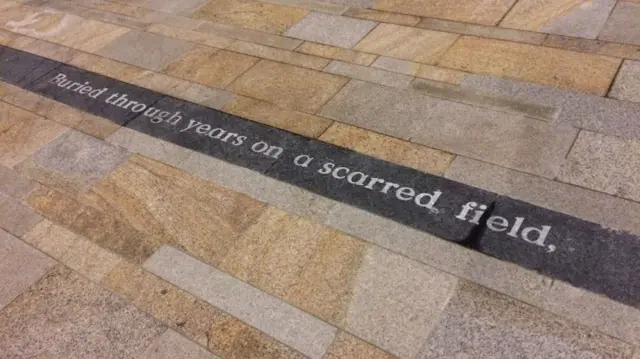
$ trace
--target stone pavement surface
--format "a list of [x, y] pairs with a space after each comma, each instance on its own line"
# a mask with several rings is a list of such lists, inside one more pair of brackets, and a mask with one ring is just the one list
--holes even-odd
[[640, 117], [640, 1], [623, 0], [0, 0], [0, 358], [371, 359], [569, 358], [640, 359]]

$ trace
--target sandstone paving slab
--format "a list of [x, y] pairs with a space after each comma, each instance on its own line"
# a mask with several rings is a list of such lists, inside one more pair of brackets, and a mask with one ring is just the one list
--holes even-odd
[[351, 335], [341, 330], [324, 358], [329, 359], [358, 358], [383, 359], [396, 359], [396, 357], [377, 348], [369, 343]]
[[327, 59], [322, 58], [299, 53], [265, 46], [241, 41], [237, 41], [228, 47], [228, 50], [262, 58], [308, 68], [316, 70], [322, 70], [330, 61]]
[[0, 218], [0, 227], [10, 233], [16, 236], [21, 236], [25, 234], [43, 219], [42, 216], [27, 207], [13, 198], [7, 197], [0, 195], [0, 207], [2, 215]]
[[625, 60], [620, 70], [612, 88], [608, 96], [621, 100], [627, 101], [631, 101], [640, 103], [640, 61]]
[[284, 33], [285, 36], [292, 37], [309, 41], [346, 48], [351, 48], [354, 46], [378, 24], [375, 22], [315, 12], [311, 12]]
[[182, 55], [195, 47], [195, 45], [191, 43], [143, 31], [136, 30], [126, 33], [98, 51], [97, 54], [112, 59], [144, 68], [159, 71], [163, 69]]
[[[56, 262], [52, 259], [5, 231], [0, 229], [0, 311], [7, 305], [37, 281], [55, 266]], [[6, 328], [4, 322], [0, 328]]]
[[0, 166], [0, 195], [3, 195], [7, 197], [11, 197], [19, 201], [23, 199], [33, 191], [38, 188], [38, 183], [29, 178], [22, 175], [14, 170], [1, 165]]
[[584, 39], [550, 34], [545, 39], [542, 45], [546, 46], [566, 49], [576, 51], [626, 58], [635, 59], [640, 59], [640, 48], [635, 45], [624, 44], [599, 40]]
[[172, 359], [176, 358], [187, 359], [218, 359], [218, 357], [209, 352], [205, 349], [190, 341], [171, 329], [169, 329], [164, 333], [155, 339], [153, 343], [148, 347], [139, 359]]
[[604, 40], [617, 42], [636, 45], [640, 45], [640, 24], [637, 20], [640, 15], [640, 4], [634, 2], [624, 1], [618, 3], [605, 25], [604, 29], [600, 32], [599, 39]]
[[343, 48], [309, 42], [303, 42], [295, 51], [318, 56], [319, 56], [351, 63], [358, 65], [368, 66], [376, 60], [377, 55], [365, 53]]
[[142, 0], [140, 1], [136, 1], [136, 5], [142, 7], [162, 12], [165, 12], [173, 14], [187, 14], [192, 12], [208, 2], [208, 0], [182, 0], [178, 2], [161, 0]]
[[243, 28], [238, 26], [208, 22], [205, 21], [196, 27], [197, 31], [207, 34], [214, 34], [240, 40], [289, 50], [293, 50], [303, 42], [299, 39], [295, 39], [253, 30]]
[[351, 7], [342, 15], [346, 16], [381, 22], [397, 24], [399, 25], [414, 26], [420, 22], [420, 17], [415, 16], [396, 13], [375, 10], [355, 7]]
[[426, 0], [422, 1], [408, 0], [375, 0], [373, 8], [376, 9], [414, 15], [429, 17], [487, 25], [496, 25], [502, 18], [517, 0], [467, 0], [452, 2], [444, 2], [437, 0]]
[[436, 31], [451, 32], [466, 35], [490, 38], [540, 45], [546, 37], [546, 34], [533, 32], [502, 28], [493, 26], [489, 26], [450, 21], [441, 19], [431, 18], [424, 18], [415, 26]]
[[323, 69], [323, 72], [327, 72], [364, 81], [367, 81], [391, 87], [401, 88], [407, 88], [414, 78], [410, 76], [405, 75], [374, 68], [356, 65], [338, 61], [333, 61]]
[[66, 268], [58, 266], [0, 312], [0, 350], [6, 358], [56, 358], [137, 357], [165, 330], [164, 326], [151, 316], [138, 310], [115, 295]]

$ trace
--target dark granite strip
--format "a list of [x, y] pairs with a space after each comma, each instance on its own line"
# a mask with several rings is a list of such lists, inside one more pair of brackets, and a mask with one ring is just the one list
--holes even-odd
[[[511, 262], [636, 307], [640, 309], [640, 276], [635, 273], [640, 267], [640, 240], [637, 236], [608, 229], [596, 224], [439, 177], [427, 174], [332, 145], [273, 128], [215, 110], [180, 100], [69, 66], [55, 63], [37, 56], [3, 48], [0, 58], [4, 67], [0, 72], [7, 81], [144, 133], [265, 174], [277, 179], [405, 224], [488, 255]], [[72, 81], [60, 88], [56, 82], [64, 80]], [[89, 82], [91, 90], [82, 90], [84, 82]]]

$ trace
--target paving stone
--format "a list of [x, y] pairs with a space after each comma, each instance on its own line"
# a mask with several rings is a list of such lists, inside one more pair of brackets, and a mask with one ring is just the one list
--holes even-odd
[[216, 109], [222, 109], [227, 103], [231, 101], [234, 96], [232, 93], [218, 89], [216, 89], [193, 83], [191, 83], [178, 97], [194, 103], [199, 104]]
[[574, 0], [553, 1], [549, 0], [524, 0], [518, 2], [499, 25], [503, 27], [534, 31], [591, 39], [595, 39], [604, 26], [611, 11], [616, 4], [616, 0], [592, 0], [588, 1]]
[[458, 21], [488, 25], [496, 25], [515, 2], [515, 0], [507, 0], [503, 1], [495, 0], [465, 0], [461, 1], [444, 3], [438, 0], [428, 0], [417, 2], [413, 0], [376, 0], [373, 7], [375, 9], [414, 15], [439, 18]]
[[0, 47], [0, 80], [21, 87], [37, 79], [60, 66], [57, 62], [40, 57], [31, 55], [25, 52], [6, 47]]
[[165, 72], [169, 75], [181, 78], [202, 84], [208, 86], [222, 88], [226, 87], [235, 79], [255, 64], [258, 60], [257, 58], [227, 51], [200, 46], [185, 54], [176, 61], [168, 66]]
[[638, 46], [609, 42], [598, 40], [585, 39], [549, 34], [543, 43], [544, 46], [554, 47], [569, 50], [619, 57], [635, 59], [640, 59], [640, 50]]
[[140, 29], [144, 28], [149, 25], [149, 23], [143, 22], [138, 19], [128, 16], [100, 10], [94, 9], [83, 9], [81, 15], [85, 18], [113, 24], [134, 29]]
[[152, 159], [172, 165], [177, 166], [184, 161], [190, 155], [191, 151], [185, 148], [173, 144], [144, 134], [128, 128], [121, 128], [105, 140], [114, 145], [126, 148], [128, 151], [141, 154]]
[[76, 131], [71, 130], [43, 147], [30, 158], [16, 166], [16, 170], [52, 188], [72, 196], [85, 192], [95, 183], [108, 173], [112, 171], [128, 159], [128, 154], [126, 150], [110, 145], [103, 141]]
[[79, 131], [99, 139], [104, 139], [109, 136], [120, 128], [121, 126], [110, 121], [96, 116], [92, 116], [84, 120], [74, 128]]
[[304, 312], [281, 301], [241, 281], [215, 269], [171, 247], [164, 246], [144, 265], [146, 269], [166, 280], [188, 291], [227, 312], [252, 325], [311, 358], [321, 358], [329, 346], [335, 335], [336, 329]]
[[280, 34], [296, 23], [308, 13], [307, 10], [284, 6], [252, 0], [224, 0], [209, 2], [191, 15], [193, 18], [231, 25], [235, 25], [254, 30]]
[[562, 181], [640, 202], [640, 177], [638, 153], [640, 152], [640, 140], [627, 140], [582, 130], [568, 157], [558, 178]]
[[[508, 77], [540, 84], [569, 89], [603, 96], [607, 91], [620, 63], [620, 59], [590, 54], [578, 53], [569, 51], [503, 41], [463, 36], [445, 54], [437, 64], [442, 66], [469, 72], [495, 75], [501, 77]], [[590, 69], [590, 76], [585, 76], [579, 69], [586, 66]], [[474, 59], [483, 58], [481, 62]]]
[[102, 357], [138, 357], [165, 328], [151, 316], [138, 310], [110, 292], [90, 282], [70, 270], [60, 266], [46, 276], [3, 310], [0, 314], [0, 318], [4, 324], [0, 331], [0, 351], [8, 358], [33, 357], [56, 357], [79, 358]]
[[355, 65], [339, 61], [333, 61], [322, 71], [338, 75], [375, 83], [391, 87], [401, 88], [402, 89], [408, 87], [413, 79], [413, 77], [364, 66]]
[[169, 2], [162, 0], [146, 0], [139, 2], [138, 6], [139, 6], [159, 11], [174, 14], [186, 14], [190, 13], [208, 2], [208, 0], [186, 0], [178, 2]]
[[623, 64], [620, 70], [612, 88], [608, 96], [621, 100], [627, 101], [640, 102], [640, 61], [636, 61], [626, 60]]
[[336, 5], [322, 1], [304, 0], [266, 0], [262, 2], [265, 2], [288, 6], [320, 12], [337, 15], [343, 14], [349, 7], [344, 6]]
[[452, 297], [429, 338], [417, 358], [421, 359], [459, 356], [478, 357], [505, 357], [514, 358], [518, 357], [543, 358], [549, 357], [580, 358], [590, 357], [597, 358], [624, 358], [630, 355], [631, 349], [628, 344], [585, 328], [531, 306], [517, 302], [507, 297], [472, 284], [461, 283], [456, 294]]
[[336, 337], [325, 357], [327, 359], [337, 359], [360, 358], [383, 359], [395, 359], [397, 358], [362, 340], [355, 337], [341, 330]]
[[29, 195], [33, 191], [38, 188], [38, 183], [22, 175], [14, 170], [1, 165], [0, 166], [0, 195], [13, 198], [18, 201], [20, 201]]
[[219, 266], [220, 269], [317, 317], [331, 324], [341, 325], [346, 318], [355, 278], [368, 245], [361, 241], [319, 224], [312, 219], [305, 219], [271, 207], [236, 241]]
[[177, 15], [159, 11], [152, 11], [147, 14], [140, 19], [150, 23], [159, 23], [170, 26], [190, 30], [194, 30], [205, 22], [201, 20], [196, 20], [189, 17]]
[[279, 106], [310, 113], [315, 113], [326, 102], [346, 83], [347, 79], [337, 76], [265, 60], [261, 61], [237, 79], [228, 89], [233, 92], [273, 103]]
[[453, 155], [437, 150], [417, 145], [373, 132], [340, 123], [334, 123], [320, 138], [320, 140], [353, 150], [357, 152], [416, 169], [427, 173], [438, 174], [442, 174], [447, 168], [453, 159]]
[[53, 43], [24, 36], [21, 36], [11, 43], [12, 48], [41, 56], [45, 58], [62, 62], [67, 62], [79, 55], [78, 51], [67, 47], [58, 45]]
[[186, 41], [194, 42], [213, 47], [220, 48], [225, 48], [235, 41], [233, 39], [213, 34], [204, 34], [200, 32], [164, 24], [153, 24], [147, 28], [146, 31], [165, 36]]
[[126, 4], [110, 2], [111, 1], [91, 1], [83, 3], [83, 6], [86, 6], [97, 9], [110, 12], [124, 15], [136, 18], [141, 18], [150, 13], [152, 10], [135, 6], [131, 6]]
[[70, 65], [102, 75], [129, 83], [134, 83], [135, 79], [143, 75], [147, 70], [139, 67], [127, 64], [107, 58], [95, 55], [84, 53], [82, 53], [74, 58], [68, 63]]
[[[56, 265], [55, 261], [12, 235], [0, 229], [0, 309], [2, 309], [37, 281]], [[9, 330], [5, 325], [2, 328]]]
[[39, 223], [27, 233], [20, 238], [41, 251], [58, 260], [61, 260], [78, 239], [78, 235], [45, 219]]
[[374, 0], [325, 0], [328, 2], [334, 4], [347, 6], [361, 8], [369, 8], [373, 6]]
[[396, 24], [399, 25], [414, 26], [420, 22], [420, 17], [409, 15], [395, 13], [375, 10], [360, 8], [352, 7], [347, 10], [343, 15], [346, 16], [369, 20], [380, 22]]
[[543, 207], [571, 215], [612, 228], [623, 230], [640, 235], [640, 225], [636, 220], [640, 214], [640, 204], [586, 189], [530, 175], [459, 156], [453, 162], [445, 174], [447, 178], [514, 198]]
[[205, 22], [198, 26], [196, 30], [208, 34], [214, 34], [240, 40], [288, 50], [293, 50], [303, 42], [300, 40], [294, 39], [252, 30], [230, 25]]
[[629, 2], [619, 2], [608, 19], [604, 28], [598, 37], [599, 39], [636, 45], [640, 45], [640, 24], [637, 20], [640, 15], [640, 4]]
[[[35, 38], [46, 40], [50, 40], [55, 39], [56, 35], [63, 33], [83, 22], [83, 18], [57, 10], [50, 8], [35, 8], [20, 5], [12, 9], [8, 9], [4, 13], [5, 17], [1, 20], [6, 30]], [[51, 41], [58, 43], [57, 41]]]
[[414, 357], [419, 351], [422, 344], [428, 337], [442, 310], [455, 290], [458, 279], [443, 272], [438, 271], [382, 249], [371, 247], [366, 253], [354, 284], [353, 294], [347, 314], [345, 329], [354, 334], [399, 357]]
[[458, 35], [454, 34], [415, 28], [390, 24], [380, 24], [360, 42], [354, 49], [360, 51], [372, 53], [380, 55], [429, 64], [433, 63], [444, 54], [447, 49], [456, 41]]
[[228, 50], [262, 58], [316, 70], [322, 70], [330, 61], [327, 59], [322, 58], [285, 50], [270, 47], [241, 41], [237, 41], [228, 47]]
[[312, 12], [286, 31], [283, 35], [310, 41], [346, 48], [352, 48], [375, 27], [377, 23], [371, 21], [355, 19], [327, 14]]
[[375, 55], [337, 47], [309, 42], [305, 42], [295, 51], [318, 56], [319, 56], [351, 63], [359, 65], [367, 66], [374, 62], [377, 56]]
[[128, 28], [92, 20], [87, 20], [77, 25], [65, 30], [60, 34], [51, 39], [45, 38], [46, 40], [76, 49], [91, 53], [94, 53], [106, 46], [116, 39], [130, 31]]
[[221, 357], [235, 359], [246, 358], [267, 359], [271, 358], [294, 359], [305, 359], [305, 356], [258, 330], [248, 325], [169, 283], [135, 265], [123, 262], [102, 281], [103, 285], [130, 301], [139, 308], [148, 312], [163, 321], [174, 330], [182, 334]]
[[407, 75], [416, 76], [436, 81], [457, 84], [461, 83], [468, 73], [429, 65], [421, 64], [409, 61], [382, 56], [381, 56], [370, 66], [390, 71], [402, 73]]
[[143, 355], [138, 358], [141, 359], [170, 359], [174, 358], [193, 359], [216, 359], [218, 358], [203, 348], [185, 338], [171, 329], [169, 329], [155, 340], [151, 346], [146, 349]]
[[65, 132], [67, 128], [56, 123], [43, 118], [14, 106], [8, 104], [4, 102], [0, 102], [0, 125], [3, 130], [0, 134], [0, 164], [9, 167], [13, 167], [36, 152], [39, 148], [53, 140]]
[[[157, 71], [161, 70], [184, 54], [193, 49], [195, 45], [187, 42], [150, 33], [149, 32], [136, 30], [137, 31], [131, 31], [115, 40], [105, 47], [98, 51], [98, 55], [106, 57], [145, 68]], [[162, 47], [157, 45], [162, 43]]]
[[438, 31], [458, 33], [458, 34], [492, 38], [496, 39], [540, 45], [545, 38], [546, 34], [533, 32], [508, 29], [498, 27], [473, 24], [430, 18], [424, 18], [415, 26], [427, 29]]
[[326, 131], [333, 121], [320, 117], [296, 111], [280, 108], [268, 102], [257, 100], [242, 96], [236, 95], [231, 102], [226, 105], [223, 109], [225, 112], [239, 116], [271, 126], [279, 128], [299, 134], [306, 137], [316, 138]]

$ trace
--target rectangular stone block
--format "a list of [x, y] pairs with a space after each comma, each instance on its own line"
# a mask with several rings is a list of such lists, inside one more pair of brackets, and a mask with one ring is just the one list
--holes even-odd
[[313, 12], [303, 18], [296, 24], [287, 30], [284, 34], [286, 36], [344, 48], [351, 48], [354, 46], [378, 24], [370, 21]]
[[598, 54], [602, 55], [627, 58], [636, 59], [640, 59], [640, 48], [637, 46], [604, 41], [599, 40], [585, 39], [550, 34], [546, 38], [542, 45], [546, 46], [570, 50]]
[[340, 15], [344, 13], [348, 8], [344, 6], [337, 4], [333, 4], [325, 2], [309, 0], [265, 0], [265, 2], [282, 5], [309, 10], [331, 14], [336, 15]]
[[403, 89], [408, 87], [413, 79], [413, 77], [364, 66], [356, 65], [338, 61], [333, 61], [322, 71], [360, 80]]
[[640, 61], [625, 60], [620, 70], [612, 88], [608, 96], [621, 100], [627, 101], [640, 102]]
[[640, 4], [628, 1], [622, 1], [624, 2], [619, 2], [609, 17], [603, 29], [598, 36], [598, 39], [616, 42], [636, 45], [640, 45], [640, 24], [637, 20], [640, 15]]
[[432, 17], [464, 22], [488, 25], [496, 25], [502, 18], [516, 1], [514, 0], [467, 0], [452, 2], [444, 2], [437, 0], [427, 0], [416, 3], [415, 1], [407, 0], [376, 0], [373, 7], [376, 9], [428, 17]]
[[395, 13], [355, 7], [351, 7], [343, 14], [346, 16], [363, 19], [387, 23], [398, 24], [396, 25], [414, 26], [420, 22], [420, 17], [409, 15]]
[[175, 358], [188, 359], [220, 359], [216, 356], [172, 330], [168, 329], [167, 331], [155, 339], [153, 343], [148, 347], [139, 359], [171, 359]]
[[0, 196], [11, 197], [18, 201], [22, 200], [26, 197], [38, 187], [38, 183], [27, 177], [22, 175], [14, 170], [0, 164]]
[[491, 26], [487, 26], [430, 18], [424, 18], [415, 26], [431, 30], [456, 33], [463, 35], [467, 35], [497, 39], [531, 44], [536, 45], [540, 45], [545, 38], [546, 34], [533, 32], [502, 28]]
[[213, 305], [243, 320], [286, 344], [315, 359], [321, 359], [332, 341], [336, 333], [336, 329], [304, 312], [281, 301], [239, 280], [213, 268], [171, 247], [165, 246], [156, 252], [144, 265], [147, 270], [201, 298]]
[[337, 47], [309, 42], [305, 42], [297, 48], [296, 51], [304, 53], [351, 63], [359, 65], [368, 66], [378, 57], [375, 55]]
[[153, 33], [166, 36], [181, 40], [193, 42], [217, 48], [225, 48], [234, 42], [234, 39], [213, 34], [206, 34], [175, 26], [163, 24], [153, 24], [145, 30]]
[[196, 27], [195, 30], [207, 34], [214, 34], [234, 39], [280, 48], [287, 50], [293, 50], [303, 42], [301, 40], [275, 35], [257, 31], [246, 29], [237, 26], [205, 22]]
[[241, 41], [237, 41], [228, 47], [228, 50], [262, 58], [307, 68], [318, 70], [322, 70], [330, 61], [326, 59], [304, 54], [265, 46]]
[[177, 166], [185, 161], [187, 157], [191, 154], [191, 150], [173, 144], [150, 136], [140, 132], [125, 127], [120, 129], [105, 139], [107, 142], [124, 148], [131, 152], [138, 153], [158, 161]]

